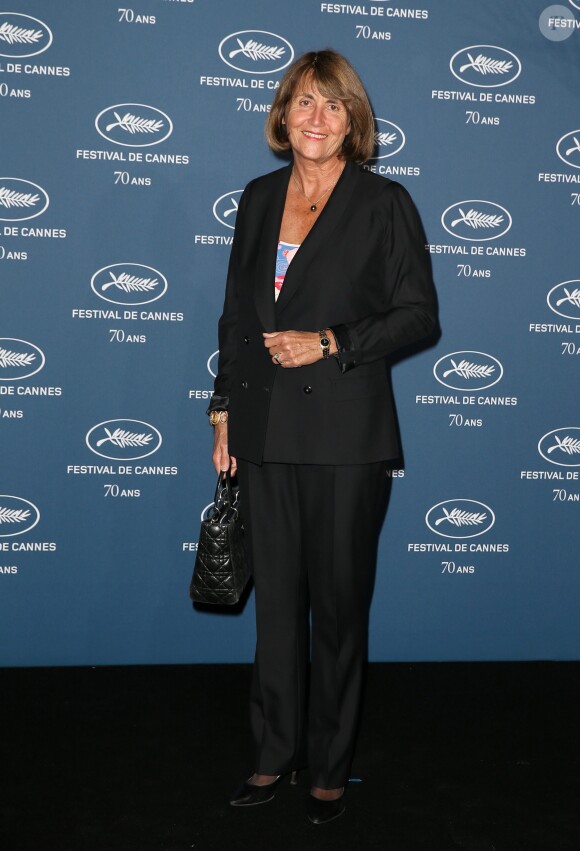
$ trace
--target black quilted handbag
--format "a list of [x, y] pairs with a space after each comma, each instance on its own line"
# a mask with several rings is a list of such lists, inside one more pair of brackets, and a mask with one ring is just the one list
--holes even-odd
[[223, 479], [219, 475], [214, 498], [214, 505], [210, 508], [207, 520], [202, 520], [195, 565], [189, 591], [192, 601], [209, 604], [232, 605], [238, 602], [249, 579], [250, 572], [244, 540], [243, 524], [239, 509], [239, 487], [233, 488], [229, 469]]

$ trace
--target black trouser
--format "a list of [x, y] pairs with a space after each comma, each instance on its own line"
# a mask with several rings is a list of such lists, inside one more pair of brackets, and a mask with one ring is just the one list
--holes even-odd
[[[250, 718], [257, 749], [255, 772], [276, 775], [308, 763], [313, 786], [330, 789], [344, 786], [348, 780], [358, 718], [363, 669], [367, 656], [369, 609], [374, 582], [378, 531], [386, 503], [386, 461], [357, 465], [301, 465], [266, 462], [262, 466], [238, 459], [241, 505], [255, 582], [257, 641], [250, 702]], [[309, 604], [312, 623], [311, 675], [308, 683], [309, 636]]]

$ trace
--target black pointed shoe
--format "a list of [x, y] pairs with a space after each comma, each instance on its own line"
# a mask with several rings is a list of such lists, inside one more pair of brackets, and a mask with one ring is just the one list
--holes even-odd
[[315, 824], [321, 824], [332, 820], [338, 817], [344, 813], [346, 809], [344, 801], [344, 791], [340, 798], [333, 800], [322, 800], [309, 794], [307, 798], [307, 814], [310, 821]]
[[[274, 798], [276, 790], [284, 775], [279, 775], [276, 779], [269, 784], [260, 786], [244, 781], [236, 790], [230, 800], [231, 806], [249, 806], [256, 805], [268, 802]], [[292, 785], [297, 785], [296, 777], [297, 771], [293, 771], [291, 781]]]

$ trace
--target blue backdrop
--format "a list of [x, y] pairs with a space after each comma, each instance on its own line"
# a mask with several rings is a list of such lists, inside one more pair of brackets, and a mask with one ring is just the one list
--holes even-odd
[[441, 0], [361, 0], [357, 3], [255, 0], [133, 0], [126, 9], [111, 0], [21, 0], [0, 14], [0, 107], [2, 122], [0, 197], [0, 664], [8, 665], [164, 663], [251, 661], [254, 647], [253, 597], [238, 616], [193, 611], [187, 595], [201, 515], [213, 493], [212, 434], [204, 413], [212, 390], [225, 273], [239, 193], [251, 178], [281, 165], [263, 142], [264, 119], [285, 67], [303, 51], [331, 46], [351, 59], [367, 87], [377, 119], [377, 156], [366, 166], [406, 185], [422, 213], [440, 299], [443, 334], [437, 346], [395, 366], [393, 374], [406, 464], [393, 472], [392, 502], [381, 538], [370, 638], [372, 660], [578, 659], [580, 459], [580, 259], [578, 248], [580, 217], [580, 2]]

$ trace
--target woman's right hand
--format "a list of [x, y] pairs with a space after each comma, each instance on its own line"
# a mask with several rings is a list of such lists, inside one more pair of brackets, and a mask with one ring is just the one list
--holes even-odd
[[235, 457], [229, 455], [228, 448], [228, 425], [226, 421], [225, 423], [219, 423], [214, 426], [214, 444], [212, 457], [212, 461], [217, 474], [229, 469], [231, 476], [235, 475], [237, 468], [237, 462]]

